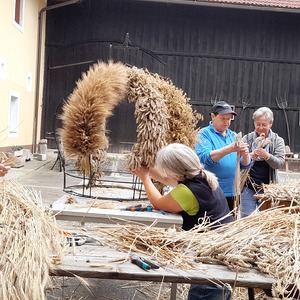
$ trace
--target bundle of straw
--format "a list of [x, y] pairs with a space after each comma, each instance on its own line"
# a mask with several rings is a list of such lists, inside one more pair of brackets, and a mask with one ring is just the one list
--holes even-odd
[[114, 63], [110, 61], [109, 63], [99, 62], [93, 65], [88, 71], [82, 75], [82, 79], [77, 82], [77, 86], [73, 93], [68, 98], [63, 107], [61, 118], [63, 125], [61, 132], [61, 136], [63, 143], [65, 153], [70, 156], [80, 156], [80, 161], [79, 170], [86, 174], [90, 174], [90, 165], [91, 155], [97, 156], [97, 160], [100, 161], [98, 149], [107, 150], [108, 146], [108, 139], [106, 135], [106, 122], [108, 117], [111, 116], [114, 108], [119, 102], [125, 98], [127, 85], [127, 69], [122, 63]]
[[157, 151], [168, 143], [177, 142], [193, 147], [196, 141], [197, 132], [194, 127], [203, 116], [193, 111], [186, 94], [180, 89], [176, 88], [170, 80], [163, 79], [157, 74], [152, 74], [146, 70], [139, 69], [135, 67], [130, 68], [120, 63], [110, 63], [99, 62], [91, 67], [87, 73], [83, 75], [81, 80], [77, 82], [77, 86], [64, 105], [61, 117], [63, 125], [61, 136], [66, 154], [78, 157], [77, 168], [80, 172], [86, 175], [95, 175], [101, 178], [101, 166], [105, 160], [105, 152], [108, 147], [108, 139], [106, 135], [106, 120], [111, 115], [114, 108], [119, 102], [127, 96], [128, 100], [135, 103], [135, 115], [137, 126], [137, 142], [132, 148], [127, 158], [127, 167], [132, 170], [137, 169], [142, 165], [150, 167], [154, 165]]
[[157, 74], [150, 73], [148, 70], [144, 70], [133, 67], [129, 71], [128, 97], [129, 101], [135, 102], [135, 114], [137, 126], [137, 143], [133, 146], [131, 154], [128, 157], [128, 167], [131, 169], [136, 169], [143, 165], [150, 167], [154, 165], [157, 151], [162, 147], [170, 143], [183, 143], [190, 147], [194, 147], [198, 131], [195, 128], [199, 120], [202, 120], [202, 115], [193, 111], [192, 106], [188, 103], [189, 99], [182, 90], [174, 86], [171, 80], [162, 78]]
[[[300, 264], [299, 258], [300, 244], [300, 216], [296, 209], [280, 208], [275, 208], [253, 214], [248, 217], [238, 220], [214, 230], [209, 230], [213, 224], [208, 225], [204, 222], [190, 231], [167, 230], [150, 226], [148, 227], [137, 225], [116, 226], [112, 229], [103, 228], [98, 230], [108, 235], [108, 243], [125, 250], [141, 252], [156, 258], [162, 265], [177, 266], [184, 269], [195, 266], [196, 262], [221, 263], [234, 270], [246, 271], [252, 268], [257, 269], [274, 277], [276, 281], [272, 290], [273, 297], [283, 299], [300, 299], [300, 288], [299, 284]], [[191, 260], [193, 252], [198, 253], [195, 261]]]
[[0, 184], [0, 228], [1, 242], [0, 255], [1, 265], [0, 280], [1, 284], [0, 295], [1, 300], [21, 299], [24, 300], [41, 300], [46, 299], [45, 294], [45, 289], [50, 282], [49, 270], [53, 262], [54, 257], [59, 261], [63, 255], [63, 249], [66, 244], [64, 238], [61, 236], [59, 227], [56, 225], [55, 218], [43, 207], [40, 194], [33, 190], [26, 189], [20, 185], [13, 181], [7, 181], [3, 180]]
[[188, 98], [186, 93], [181, 89], [175, 86], [170, 79], [161, 78], [158, 74], [153, 74], [158, 89], [162, 95], [165, 100], [168, 111], [168, 116], [169, 130], [167, 136], [167, 143], [182, 143], [192, 148], [193, 148], [197, 140], [197, 136], [199, 128], [196, 128], [197, 124], [200, 120], [203, 120], [203, 116], [199, 113], [193, 110], [192, 106], [189, 103], [190, 99]]
[[11, 156], [9, 157], [3, 152], [1, 152], [0, 155], [0, 164], [4, 164], [6, 166], [12, 166], [16, 163], [17, 159], [15, 156]]
[[[234, 198], [234, 206], [233, 204], [234, 210], [234, 217], [237, 218], [237, 210], [240, 204], [240, 200], [241, 186], [240, 187], [241, 181], [241, 177], [240, 162], [240, 158], [239, 154], [237, 154], [236, 163], [235, 175], [234, 186], [235, 197]], [[241, 144], [242, 134], [240, 131], [235, 137], [235, 145], [239, 146], [240, 148]]]
[[143, 165], [150, 167], [154, 165], [156, 154], [160, 148], [161, 148], [167, 144], [166, 137], [169, 129], [168, 120], [168, 112], [165, 102], [154, 81], [152, 76], [146, 71], [133, 67], [135, 68], [128, 69], [129, 82], [128, 95], [128, 100], [135, 103], [135, 115], [137, 126], [137, 143], [132, 147], [131, 152], [127, 157], [127, 164], [128, 168], [133, 170], [138, 169]]
[[284, 203], [287, 206], [300, 206], [300, 181], [295, 179], [288, 179], [283, 182], [275, 184], [263, 184], [263, 194], [257, 195], [260, 202], [266, 201], [270, 201], [272, 207], [280, 205]]

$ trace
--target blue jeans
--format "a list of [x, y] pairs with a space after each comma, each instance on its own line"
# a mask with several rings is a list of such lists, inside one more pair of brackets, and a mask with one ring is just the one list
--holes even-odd
[[188, 299], [186, 300], [230, 300], [231, 294], [231, 292], [225, 287], [218, 286], [200, 285], [191, 285], [188, 295]]
[[253, 196], [256, 192], [253, 190], [245, 186], [241, 194], [241, 195], [240, 214], [242, 218], [250, 215], [250, 214], [256, 210], [259, 205], [259, 204], [258, 200], [254, 199]]

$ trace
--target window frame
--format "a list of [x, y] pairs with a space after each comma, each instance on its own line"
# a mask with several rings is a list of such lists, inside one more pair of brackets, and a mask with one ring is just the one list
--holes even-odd
[[8, 126], [8, 137], [18, 137], [19, 133], [19, 122], [20, 102], [20, 93], [16, 91], [11, 90], [10, 92], [9, 101], [9, 107]]
[[13, 24], [22, 32], [24, 31], [24, 16], [25, 0], [14, 0], [13, 20]]

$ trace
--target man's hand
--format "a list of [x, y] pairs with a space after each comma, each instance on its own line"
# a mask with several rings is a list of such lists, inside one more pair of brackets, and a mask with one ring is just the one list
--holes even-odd
[[241, 142], [239, 144], [233, 143], [231, 144], [232, 150], [231, 152], [237, 152], [241, 155], [240, 156], [248, 155], [249, 153], [249, 145], [247, 143]]
[[247, 158], [248, 163], [246, 164], [250, 163], [250, 157], [248, 157], [249, 151], [249, 146], [248, 144], [241, 141], [242, 142], [236, 143], [234, 142], [224, 147], [219, 149], [213, 150], [210, 153], [211, 159], [215, 162], [219, 161], [220, 159], [229, 154], [233, 152], [237, 152], [239, 155], [244, 157]]

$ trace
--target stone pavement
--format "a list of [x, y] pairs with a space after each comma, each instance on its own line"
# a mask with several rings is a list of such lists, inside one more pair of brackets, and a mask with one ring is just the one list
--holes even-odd
[[[24, 186], [32, 187], [36, 190], [40, 191], [43, 201], [47, 205], [51, 204], [61, 197], [66, 194], [63, 190], [63, 172], [60, 173], [59, 162], [55, 163], [57, 158], [57, 154], [56, 150], [48, 149], [47, 154], [47, 158], [45, 161], [41, 161], [35, 156], [33, 160], [25, 162], [24, 167], [16, 168], [12, 168], [5, 178], [12, 178]], [[300, 179], [300, 173], [296, 172], [292, 172], [279, 171], [280, 181], [287, 179], [292, 178]]]
[[[5, 178], [12, 178], [23, 186], [31, 187], [38, 191], [40, 191], [44, 204], [49, 205], [51, 204], [65, 194], [63, 190], [63, 172], [59, 172], [59, 165], [58, 161], [54, 167], [53, 166], [57, 158], [57, 154], [55, 150], [48, 150], [46, 160], [42, 161], [38, 160], [38, 156], [34, 156], [33, 160], [27, 161], [23, 167], [17, 168], [12, 168]], [[53, 167], [53, 170], [50, 169]]]

